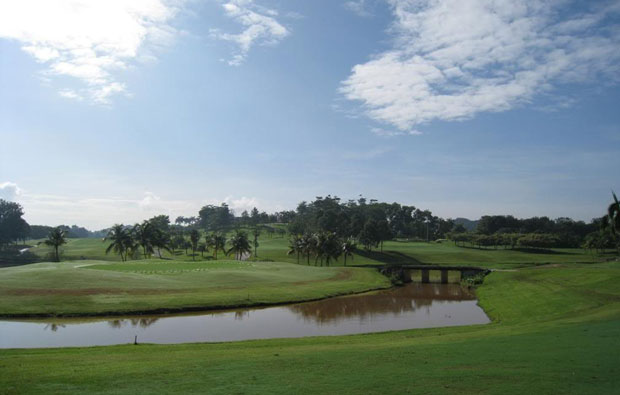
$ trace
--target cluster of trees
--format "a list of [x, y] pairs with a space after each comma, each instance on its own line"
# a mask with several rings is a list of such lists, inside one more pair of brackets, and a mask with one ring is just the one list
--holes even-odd
[[291, 237], [288, 255], [297, 255], [297, 263], [300, 263], [300, 258], [304, 258], [307, 264], [310, 265], [311, 256], [314, 260], [316, 266], [319, 262], [322, 267], [324, 263], [329, 267], [331, 260], [336, 260], [343, 255], [345, 267], [349, 256], [353, 260], [353, 254], [357, 247], [355, 240], [351, 237], [345, 239], [341, 238], [334, 232], [319, 232], [317, 233], [308, 233], [301, 235], [295, 235]]
[[[220, 251], [228, 255], [234, 254], [236, 259], [242, 259], [251, 253], [250, 241], [247, 232], [238, 230], [227, 240], [226, 233], [218, 232], [204, 233], [197, 229], [186, 230], [178, 227], [170, 226], [169, 216], [161, 215], [132, 226], [126, 226], [122, 224], [116, 224], [109, 231], [104, 241], [110, 242], [105, 253], [113, 252], [120, 255], [122, 261], [141, 256], [146, 259], [154, 255], [163, 258], [162, 251], [166, 251], [175, 254], [177, 250], [191, 250], [193, 259], [195, 259], [198, 250], [204, 258], [204, 253], [212, 252], [215, 259]], [[255, 242], [255, 249], [259, 244]]]
[[24, 212], [22, 206], [17, 203], [0, 199], [0, 249], [4, 249], [13, 243], [20, 241], [24, 241], [29, 237], [30, 231], [30, 226], [23, 218]]
[[317, 197], [314, 202], [300, 202], [289, 224], [289, 233], [294, 234], [310, 234], [324, 232], [330, 232], [344, 239], [351, 237], [357, 240], [367, 249], [380, 246], [384, 241], [399, 238], [418, 240], [429, 240], [443, 237], [453, 228], [454, 224], [452, 220], [446, 220], [433, 215], [430, 211], [418, 209], [413, 206], [401, 205], [397, 203], [381, 203], [374, 200], [368, 201], [364, 198], [342, 202], [340, 198], [328, 196], [324, 197]]
[[47, 237], [50, 232], [54, 229], [59, 228], [64, 231], [67, 238], [99, 238], [103, 237], [108, 233], [108, 229], [101, 230], [97, 231], [91, 231], [83, 227], [75, 225], [70, 226], [66, 225], [61, 225], [57, 227], [48, 226], [40, 225], [30, 225], [30, 232], [27, 238], [34, 239], [42, 239]]
[[269, 214], [265, 212], [261, 212], [255, 207], [249, 212], [245, 209], [238, 218], [225, 202], [218, 206], [214, 205], [207, 205], [201, 208], [197, 217], [187, 217], [181, 216], [176, 218], [175, 224], [186, 228], [201, 229], [209, 231], [226, 231], [234, 228], [243, 227], [254, 227], [261, 224], [286, 223], [290, 222], [295, 213], [291, 211], [285, 211]]
[[527, 233], [523, 234], [517, 233], [496, 233], [489, 235], [480, 233], [466, 232], [450, 232], [447, 237], [455, 242], [455, 244], [462, 246], [466, 244], [479, 247], [492, 247], [496, 248], [500, 247], [507, 248], [552, 248], [561, 246], [560, 240], [556, 235], [545, 233]]
[[524, 234], [537, 233], [553, 235], [555, 239], [553, 247], [578, 248], [583, 242], [587, 235], [600, 229], [602, 224], [601, 219], [595, 219], [588, 224], [583, 221], [575, 221], [569, 218], [564, 217], [553, 220], [547, 217], [535, 217], [524, 219], [518, 219], [512, 216], [483, 216], [478, 222], [476, 229], [477, 233], [485, 235], [499, 235], [507, 233]]
[[535, 217], [524, 219], [518, 219], [512, 216], [483, 216], [477, 223], [475, 232], [467, 232], [463, 226], [458, 225], [446, 235], [458, 245], [463, 245], [467, 244], [480, 247], [529, 248], [584, 248], [590, 250], [602, 251], [606, 249], [616, 248], [620, 251], [620, 205], [615, 194], [613, 194], [614, 202], [609, 206], [607, 215], [600, 218], [596, 218], [587, 224], [582, 221], [576, 221], [565, 217], [552, 220], [547, 217]]
[[587, 235], [583, 243], [582, 247], [587, 250], [592, 251], [601, 252], [610, 249], [616, 248], [620, 251], [620, 239], [616, 233], [612, 232], [610, 228], [603, 228], [596, 232], [593, 232]]

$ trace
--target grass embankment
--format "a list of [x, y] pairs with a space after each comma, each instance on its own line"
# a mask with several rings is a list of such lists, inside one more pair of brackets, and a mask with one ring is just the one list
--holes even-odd
[[494, 321], [490, 325], [406, 331], [350, 336], [241, 342], [220, 344], [150, 345], [41, 350], [0, 350], [0, 387], [7, 393], [225, 393], [434, 393], [515, 393], [615, 393], [620, 386], [620, 264], [597, 264], [531, 268], [510, 272], [493, 272], [479, 290], [480, 303]]
[[[524, 250], [498, 249], [482, 249], [456, 246], [451, 242], [435, 243], [390, 241], [384, 243], [384, 253], [377, 250], [369, 251], [359, 250], [354, 254], [354, 258], [347, 261], [348, 265], [383, 264], [422, 264], [469, 265], [490, 268], [511, 268], [554, 263], [583, 263], [600, 262], [609, 256], [589, 253], [581, 249]], [[70, 239], [68, 244], [61, 248], [64, 260], [94, 259], [99, 260], [120, 261], [119, 257], [113, 254], [105, 255], [105, 245], [100, 239]], [[288, 237], [270, 237], [263, 235], [259, 240], [260, 246], [258, 250], [259, 259], [271, 260], [277, 262], [297, 263], [297, 256], [288, 254], [289, 248]], [[164, 252], [163, 256], [168, 259], [191, 261], [192, 257], [185, 254], [185, 251], [177, 251], [174, 255]], [[30, 250], [42, 258], [49, 254], [51, 248], [41, 244]], [[204, 261], [212, 259], [208, 253], [202, 258], [198, 252], [195, 260]], [[344, 262], [342, 256], [338, 261], [332, 262], [332, 266], [342, 266]], [[300, 257], [300, 264], [307, 264], [305, 257]], [[314, 258], [310, 257], [310, 265], [314, 265]], [[29, 243], [35, 245], [37, 241]]]
[[44, 263], [0, 269], [0, 316], [67, 316], [124, 314], [139, 312], [164, 312], [198, 310], [243, 306], [251, 306], [309, 300], [388, 287], [389, 281], [374, 270], [342, 267], [326, 268], [310, 267], [285, 263], [221, 261], [204, 262], [153, 260], [125, 262], [83, 261], [56, 263]]

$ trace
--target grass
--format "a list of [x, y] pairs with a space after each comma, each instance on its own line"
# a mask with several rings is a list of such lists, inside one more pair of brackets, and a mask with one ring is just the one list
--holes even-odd
[[242, 262], [223, 260], [204, 262], [157, 260], [131, 261], [130, 262], [80, 261], [53, 263], [43, 263], [0, 269], [0, 316], [48, 315], [53, 316], [126, 314], [133, 312], [159, 312], [262, 305], [315, 299], [388, 287], [389, 281], [372, 269], [349, 268], [322, 268], [274, 262]]
[[[493, 322], [487, 325], [401, 331], [362, 335], [293, 339], [281, 339], [213, 344], [153, 345], [23, 350], [0, 350], [0, 393], [241, 393], [341, 393], [453, 393], [521, 394], [526, 393], [616, 393], [620, 385], [620, 262], [601, 262], [608, 257], [594, 255], [575, 249], [556, 249], [548, 251], [485, 250], [457, 247], [450, 243], [385, 242], [384, 253], [359, 251], [353, 264], [402, 263], [468, 265], [507, 270], [493, 271], [478, 290], [479, 302]], [[295, 264], [296, 257], [287, 255], [288, 239], [261, 237], [258, 257], [277, 262], [238, 262], [197, 258], [196, 262], [183, 253], [164, 259], [118, 262], [115, 256], [105, 255], [103, 242], [92, 239], [74, 239], [64, 249], [64, 256], [74, 262], [37, 264], [0, 270], [0, 311], [55, 312], [82, 312], [101, 313], [124, 306], [131, 309], [261, 303], [307, 299], [387, 285], [386, 280], [371, 270], [338, 267], [324, 268]], [[40, 246], [33, 250], [44, 257], [47, 247]], [[39, 290], [23, 296], [17, 290]]]
[[[554, 263], [589, 263], [600, 262], [610, 256], [594, 254], [578, 249], [526, 250], [528, 251], [505, 249], [481, 249], [455, 246], [452, 242], [435, 243], [390, 241], [384, 243], [384, 253], [377, 250], [370, 251], [358, 250], [353, 259], [348, 259], [348, 264], [360, 265], [371, 264], [421, 264], [470, 265], [488, 268], [512, 268]], [[111, 254], [105, 255], [105, 244], [99, 239], [70, 239], [68, 244], [62, 247], [63, 259], [70, 260], [91, 259], [113, 261], [121, 261], [118, 256]], [[282, 237], [262, 235], [259, 240], [260, 246], [258, 250], [259, 259], [280, 262], [298, 263], [296, 256], [287, 254], [288, 250], [288, 238]], [[165, 252], [163, 256], [168, 259], [191, 261], [192, 257], [187, 255], [181, 250], [174, 255]], [[48, 255], [51, 249], [41, 244], [31, 250], [42, 258]], [[200, 261], [211, 260], [211, 256], [203, 258], [198, 254], [195, 260]], [[331, 265], [342, 266], [344, 262], [342, 258]], [[306, 260], [301, 256], [300, 263], [305, 264]], [[314, 261], [312, 257], [309, 264], [314, 265]], [[30, 245], [37, 245], [34, 240]]]
[[270, 340], [215, 344], [155, 345], [0, 351], [0, 387], [4, 393], [185, 393], [242, 394], [337, 393], [341, 394], [418, 393], [479, 394], [568, 393], [581, 394], [617, 393], [620, 383], [620, 267], [617, 262], [585, 265], [557, 265], [491, 273], [478, 292], [481, 305], [494, 321], [488, 325], [401, 331], [376, 334], [317, 338]]

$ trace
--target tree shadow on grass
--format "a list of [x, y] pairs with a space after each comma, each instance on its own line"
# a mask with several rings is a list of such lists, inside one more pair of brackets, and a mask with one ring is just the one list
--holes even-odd
[[558, 255], [577, 255], [577, 253], [561, 251], [552, 250], [548, 249], [526, 248], [515, 248], [514, 251], [517, 251], [527, 253], [539, 254]]
[[496, 251], [513, 251], [526, 253], [537, 254], [560, 255], [578, 255], [578, 253], [539, 248], [528, 248], [524, 247], [512, 248], [506, 248], [500, 247], [496, 248], [490, 247], [482, 247], [463, 245], [458, 245], [459, 248], [470, 249], [474, 250], [491, 252]]
[[357, 255], [380, 262], [385, 264], [392, 265], [425, 265], [426, 263], [421, 262], [417, 259], [397, 251], [386, 251], [382, 252], [378, 251], [370, 251], [359, 249], [356, 252]]

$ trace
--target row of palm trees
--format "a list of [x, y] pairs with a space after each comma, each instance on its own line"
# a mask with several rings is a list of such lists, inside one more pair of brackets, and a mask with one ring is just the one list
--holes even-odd
[[340, 238], [333, 232], [320, 232], [316, 233], [306, 233], [302, 235], [295, 235], [291, 238], [289, 248], [288, 255], [297, 255], [297, 263], [300, 263], [300, 258], [304, 257], [308, 266], [310, 263], [310, 258], [314, 257], [314, 263], [316, 266], [319, 262], [322, 267], [324, 263], [329, 267], [331, 260], [337, 260], [342, 255], [344, 259], [344, 265], [346, 266], [348, 257], [353, 258], [353, 253], [357, 248], [355, 241], [352, 237], [344, 239]]
[[131, 227], [127, 227], [121, 224], [117, 224], [112, 227], [103, 242], [111, 242], [106, 249], [106, 254], [113, 252], [121, 256], [121, 261], [125, 261], [139, 253], [146, 259], [156, 253], [161, 259], [163, 250], [173, 254], [179, 248], [192, 249], [192, 257], [195, 261], [196, 251], [200, 251], [203, 257], [205, 252], [213, 251], [213, 256], [216, 260], [220, 250], [227, 256], [233, 254], [237, 260], [244, 259], [252, 253], [247, 233], [243, 231], [236, 231], [228, 241], [226, 235], [219, 232], [213, 232], [204, 236], [197, 230], [191, 230], [188, 241], [183, 234], [177, 234], [173, 237], [169, 234], [154, 226], [149, 221]]

